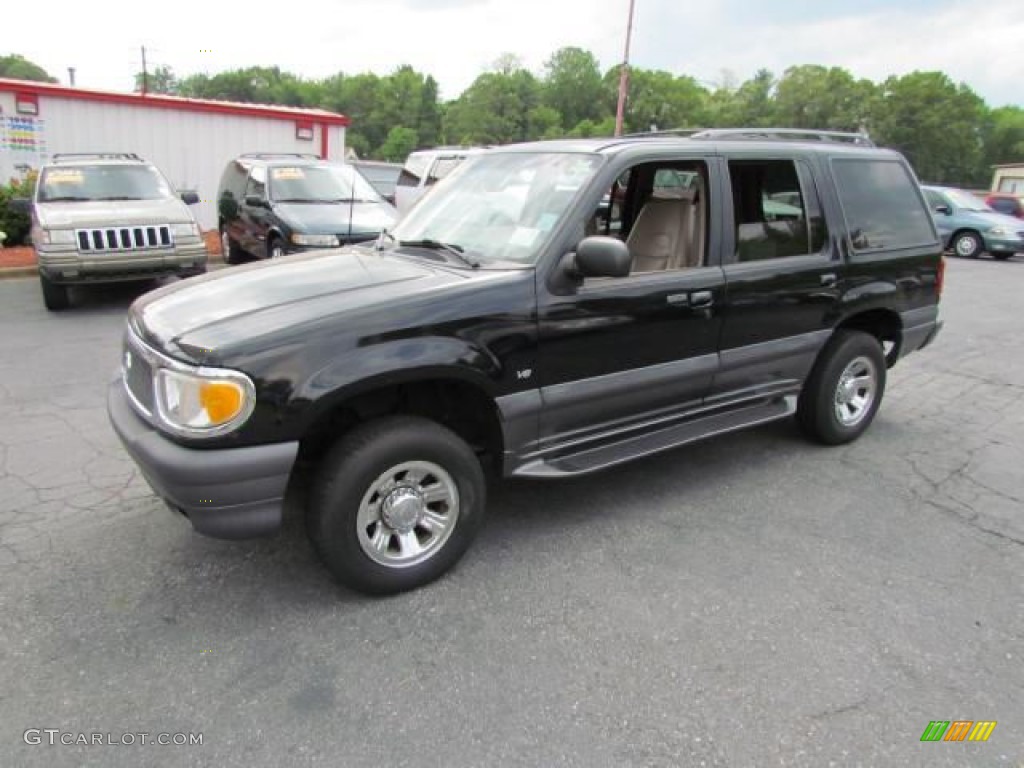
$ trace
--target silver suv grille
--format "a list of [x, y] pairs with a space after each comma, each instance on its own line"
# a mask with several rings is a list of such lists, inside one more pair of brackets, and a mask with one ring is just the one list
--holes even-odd
[[75, 230], [79, 251], [122, 251], [167, 248], [173, 245], [172, 233], [169, 225], [148, 225], [144, 226]]

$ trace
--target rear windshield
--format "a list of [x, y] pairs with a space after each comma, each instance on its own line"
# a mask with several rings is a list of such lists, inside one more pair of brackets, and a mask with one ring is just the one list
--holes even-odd
[[38, 202], [73, 202], [127, 200], [151, 200], [168, 198], [174, 195], [171, 187], [155, 167], [144, 165], [77, 165], [64, 167], [56, 166], [44, 169], [39, 180]]

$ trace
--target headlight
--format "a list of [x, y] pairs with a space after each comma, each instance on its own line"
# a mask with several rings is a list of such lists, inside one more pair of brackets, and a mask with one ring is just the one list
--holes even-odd
[[40, 241], [44, 244], [76, 244], [75, 231], [67, 229], [54, 229], [50, 230], [42, 229], [37, 231]]
[[199, 237], [200, 233], [198, 225], [194, 222], [172, 223], [172, 230], [175, 237]]
[[339, 238], [335, 235], [315, 235], [291, 234], [291, 240], [293, 244], [305, 246], [332, 247], [339, 245]]
[[235, 429], [251, 415], [255, 402], [255, 391], [251, 380], [242, 373], [227, 370], [209, 369], [193, 373], [160, 368], [156, 376], [156, 398], [158, 415], [167, 426], [179, 434], [192, 437], [214, 436]]

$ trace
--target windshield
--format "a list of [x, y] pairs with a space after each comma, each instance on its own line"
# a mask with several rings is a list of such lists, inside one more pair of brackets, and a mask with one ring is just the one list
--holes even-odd
[[338, 166], [316, 166], [272, 167], [270, 171], [270, 199], [276, 202], [312, 203], [359, 202], [377, 202], [381, 200], [380, 195], [353, 166]]
[[956, 208], [972, 211], [981, 212], [990, 212], [994, 210], [984, 202], [984, 200], [970, 193], [959, 190], [945, 190], [944, 193], [949, 200], [953, 203]]
[[166, 180], [154, 167], [145, 165], [76, 165], [64, 167], [57, 166], [44, 169], [39, 182], [38, 202], [73, 202], [111, 200], [157, 200], [171, 197], [173, 192]]
[[457, 246], [482, 261], [509, 261], [532, 263], [537, 259], [548, 234], [558, 225], [570, 205], [601, 164], [601, 156], [575, 153], [506, 153], [492, 152], [470, 157], [428, 193], [397, 226], [392, 234], [398, 242], [434, 241]]

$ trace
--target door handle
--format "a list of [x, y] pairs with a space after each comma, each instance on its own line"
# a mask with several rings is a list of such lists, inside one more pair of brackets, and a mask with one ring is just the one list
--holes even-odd
[[713, 302], [713, 296], [711, 291], [699, 291], [690, 294], [690, 306], [694, 308], [704, 308], [712, 306]]
[[824, 287], [834, 287], [837, 283], [837, 275], [834, 273], [827, 273], [820, 276], [820, 284]]

